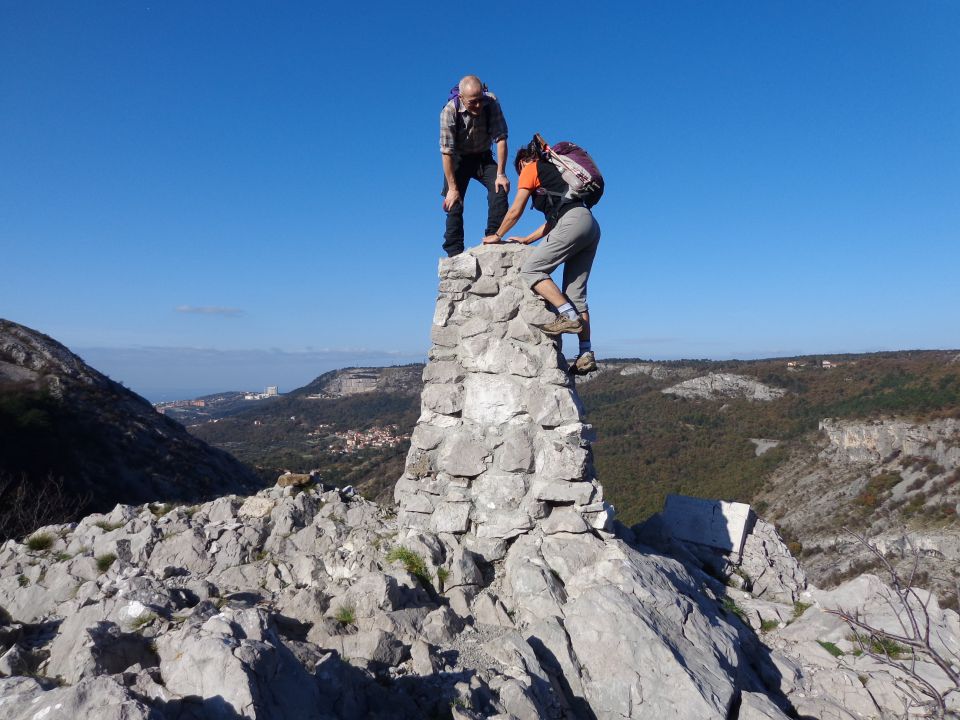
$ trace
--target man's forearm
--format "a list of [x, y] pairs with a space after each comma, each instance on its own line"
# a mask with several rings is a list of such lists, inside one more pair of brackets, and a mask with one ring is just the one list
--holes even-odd
[[503, 138], [497, 142], [497, 171], [499, 175], [505, 175], [505, 173], [508, 152], [507, 143], [507, 139]]
[[453, 156], [446, 154], [441, 154], [444, 175], [447, 183], [448, 189], [456, 189], [458, 190], [455, 179]]

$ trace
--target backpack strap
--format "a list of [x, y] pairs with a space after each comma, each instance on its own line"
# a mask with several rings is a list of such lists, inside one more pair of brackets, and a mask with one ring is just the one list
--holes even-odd
[[[486, 127], [489, 134], [490, 122], [490, 100], [495, 101], [496, 99], [493, 95], [485, 92], [484, 99], [488, 101], [482, 103], [482, 112]], [[462, 124], [465, 128], [465, 121], [461, 116], [459, 95], [452, 99], [454, 100], [455, 121], [458, 125]]]
[[[450, 89], [447, 102], [453, 101], [456, 121], [457, 125], [462, 121], [460, 115], [461, 106], [459, 88], [459, 84], [454, 86]], [[487, 84], [483, 83], [481, 87], [481, 97], [487, 100], [497, 101], [496, 95], [489, 91]], [[483, 102], [482, 106], [485, 123], [489, 133], [490, 119], [490, 102]]]

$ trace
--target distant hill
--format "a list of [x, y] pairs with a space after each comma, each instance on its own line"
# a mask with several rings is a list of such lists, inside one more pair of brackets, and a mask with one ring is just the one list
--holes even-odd
[[402, 473], [409, 442], [404, 440], [392, 445], [359, 447], [348, 451], [338, 434], [352, 431], [368, 433], [395, 426], [398, 434], [409, 434], [419, 414], [422, 364], [377, 368], [348, 368], [324, 373], [307, 385], [276, 398], [250, 403], [238, 410], [232, 406], [228, 415], [195, 422], [187, 427], [190, 432], [210, 443], [226, 450], [253, 467], [264, 482], [273, 482], [279, 473], [287, 469], [299, 472], [318, 469], [327, 483], [357, 486], [366, 496], [392, 502], [392, 486]]
[[[742, 361], [649, 363], [623, 360], [602, 364], [600, 373], [580, 385], [580, 394], [598, 437], [593, 449], [598, 474], [624, 522], [634, 523], [661, 509], [668, 492], [750, 502], [760, 493], [767, 478], [796, 451], [806, 452], [820, 443], [819, 423], [822, 418], [869, 419], [887, 417], [922, 419], [960, 416], [960, 364], [955, 361], [956, 352], [926, 351]], [[773, 398], [744, 381], [752, 381], [776, 391]], [[723, 383], [724, 374], [745, 379]], [[757, 440], [770, 441], [760, 455]], [[702, 393], [689, 392], [699, 386]]]
[[318, 398], [340, 398], [376, 392], [399, 395], [411, 395], [419, 397], [423, 364], [418, 363], [398, 366], [357, 368], [346, 368], [324, 373], [307, 385], [287, 394], [294, 397], [314, 396]]
[[[624, 523], [635, 523], [660, 510], [668, 492], [749, 502], [758, 497], [771, 475], [797, 451], [807, 452], [821, 442], [818, 424], [825, 417], [865, 419], [881, 417], [960, 417], [960, 366], [956, 352], [920, 351], [854, 355], [804, 357], [749, 361], [674, 361], [613, 360], [601, 363], [599, 372], [578, 381], [579, 392], [599, 438], [592, 448], [598, 474]], [[392, 486], [401, 473], [406, 444], [385, 449], [372, 448], [350, 456], [332, 452], [317, 425], [330, 425], [329, 431], [361, 430], [395, 424], [408, 433], [418, 418], [421, 364], [396, 368], [355, 368], [323, 374], [310, 384], [277, 400], [189, 430], [258, 467], [265, 479], [284, 468], [300, 471], [319, 468], [329, 482], [351, 482], [370, 495], [388, 499]]]
[[193, 501], [257, 488], [257, 478], [249, 469], [228, 454], [192, 436], [180, 424], [157, 413], [149, 402], [92, 368], [54, 339], [14, 322], [0, 319], [0, 537], [18, 536], [40, 524], [80, 517], [84, 513], [107, 510], [117, 503], [140, 503], [157, 500]]
[[263, 403], [268, 403], [277, 400], [279, 396], [264, 396], [259, 393], [253, 393], [245, 391], [227, 391], [199, 397], [194, 399], [163, 403], [157, 405], [159, 411], [185, 425], [197, 424], [229, 416], [258, 406]]

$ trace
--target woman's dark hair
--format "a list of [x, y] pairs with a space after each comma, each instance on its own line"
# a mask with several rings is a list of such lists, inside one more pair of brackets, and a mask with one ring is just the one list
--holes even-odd
[[538, 153], [531, 142], [531, 144], [520, 148], [515, 155], [514, 163], [514, 167], [518, 175], [521, 171], [522, 164], [529, 160], [538, 160]]

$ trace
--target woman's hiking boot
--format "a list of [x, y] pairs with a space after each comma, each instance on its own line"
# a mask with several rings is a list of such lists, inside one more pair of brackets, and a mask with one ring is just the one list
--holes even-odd
[[576, 375], [585, 375], [598, 369], [593, 351], [586, 351], [578, 356], [570, 366], [570, 373]]
[[547, 335], [556, 336], [565, 333], [571, 333], [576, 334], [582, 331], [584, 326], [582, 319], [578, 316], [571, 319], [564, 315], [557, 315], [555, 319], [549, 323], [539, 326], [542, 331]]

